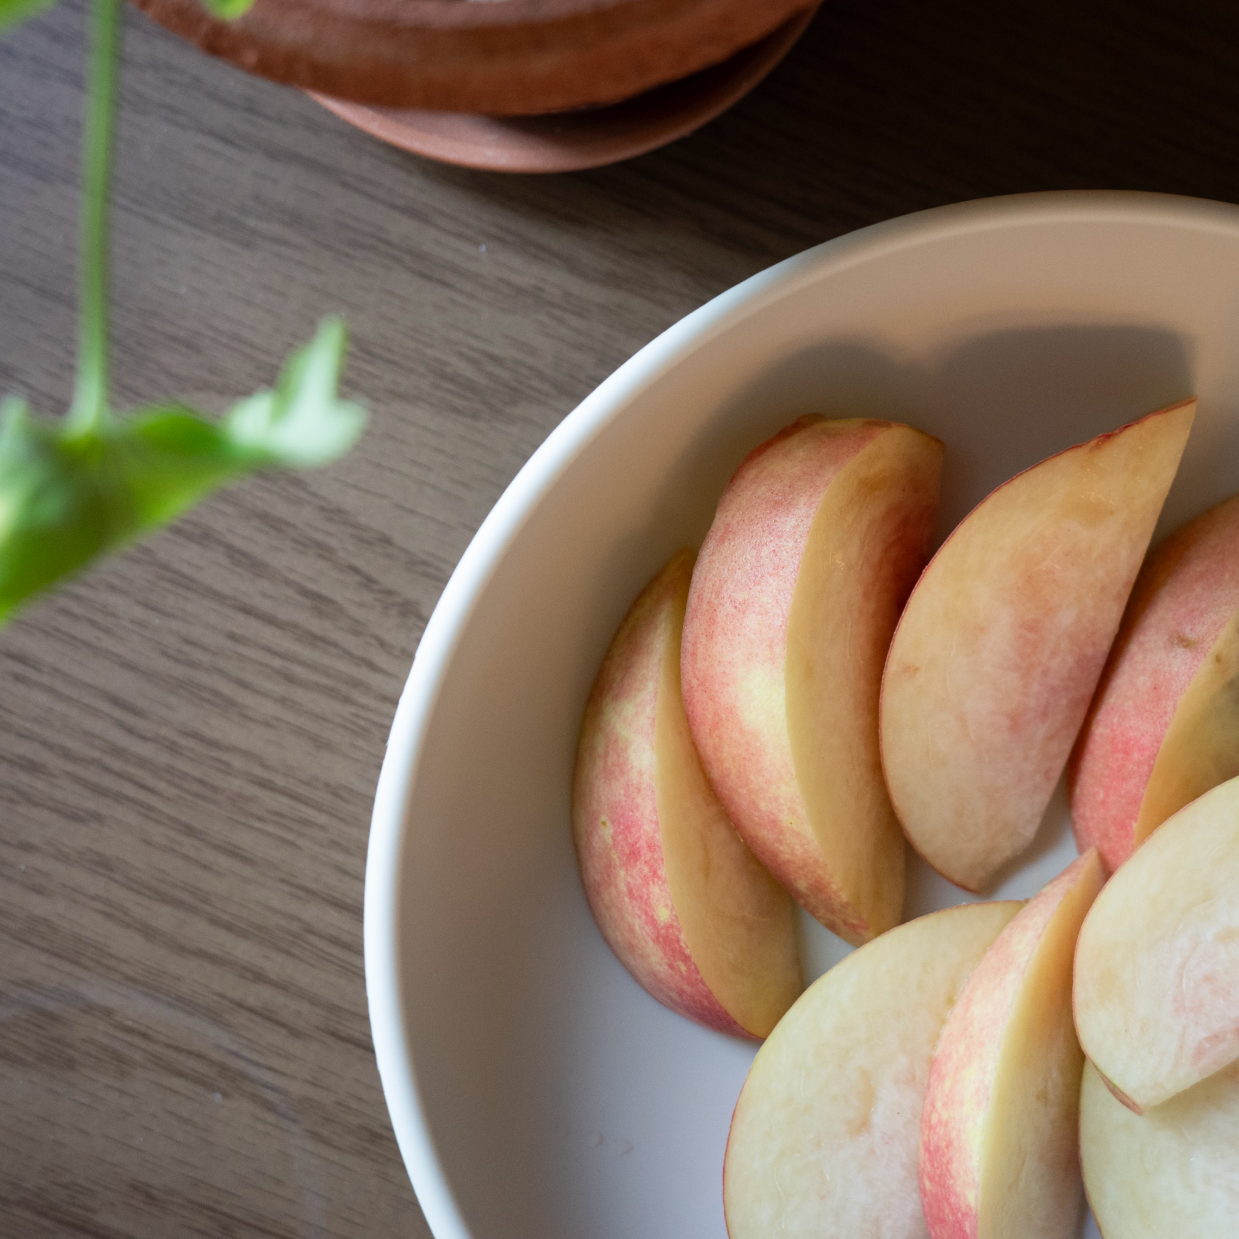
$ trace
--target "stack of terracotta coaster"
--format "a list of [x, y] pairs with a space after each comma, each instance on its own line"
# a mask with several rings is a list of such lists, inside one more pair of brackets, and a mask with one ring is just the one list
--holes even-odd
[[214, 20], [199, 0], [135, 0], [151, 17], [206, 49], [252, 72], [309, 90], [337, 114], [373, 134], [415, 152], [470, 166], [520, 171], [557, 171], [603, 164], [657, 147], [699, 126], [747, 92], [781, 59], [811, 19], [816, 0], [575, 0], [260, 0], [236, 22]]

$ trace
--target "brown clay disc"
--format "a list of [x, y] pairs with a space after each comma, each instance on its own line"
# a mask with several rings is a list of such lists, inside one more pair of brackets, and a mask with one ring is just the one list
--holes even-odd
[[791, 18], [772, 34], [714, 66], [612, 105], [537, 116], [495, 117], [426, 110], [376, 108], [315, 94], [314, 98], [343, 119], [375, 137], [416, 154], [447, 163], [486, 170], [522, 173], [557, 173], [605, 165], [653, 150], [689, 133], [721, 113], [760, 82], [787, 53], [811, 21], [815, 10], [810, 9]]
[[214, 19], [199, 0], [133, 0], [152, 18], [213, 54], [275, 80], [359, 103], [493, 115], [530, 115], [612, 103], [718, 63], [770, 33], [815, 0], [347, 0], [258, 0], [246, 15], [231, 23]]

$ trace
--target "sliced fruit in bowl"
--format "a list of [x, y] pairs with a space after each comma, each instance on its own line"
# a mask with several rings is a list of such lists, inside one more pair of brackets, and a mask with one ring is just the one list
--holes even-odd
[[1232, 1065], [1140, 1117], [1116, 1099], [1093, 1064], [1085, 1063], [1080, 1105], [1080, 1153], [1087, 1195], [1103, 1234], [1109, 1239], [1218, 1239], [1232, 1233], [1239, 1210], [1239, 1062]]
[[880, 751], [895, 810], [913, 846], [939, 873], [968, 890], [982, 891], [1032, 840], [1072, 749], [1192, 426], [1196, 402], [1188, 401], [1061, 452], [1017, 475], [991, 494], [952, 532], [917, 584], [896, 630], [882, 683]]
[[1080, 847], [1097, 846], [1112, 872], [1166, 819], [1217, 784], [1239, 775], [1239, 696], [1235, 692], [1239, 669], [1239, 496], [1232, 496], [1176, 531], [1151, 554], [1142, 568], [1084, 728], [1077, 743], [1069, 773], [1073, 825]]
[[729, 1239], [850, 1239], [864, 1233], [911, 1239], [924, 1231], [917, 1172], [922, 1105], [935, 1046], [949, 1012], [974, 967], [1021, 907], [1016, 901], [964, 905], [927, 915], [883, 934], [837, 965], [805, 992], [757, 1054], [735, 1108], [724, 1163], [724, 1205]]
[[872, 420], [804, 418], [750, 453], [724, 492], [693, 576], [685, 623], [683, 676], [686, 711], [707, 773], [738, 830], [758, 856], [816, 919], [856, 946], [900, 922], [904, 898], [904, 841], [889, 801], [877, 751], [877, 711], [882, 669], [899, 611], [926, 559], [936, 511], [943, 447], [939, 441], [910, 427]]
[[1083, 924], [1075, 958], [1074, 1007], [1076, 1026], [1084, 1051], [1120, 1099], [1138, 1113], [1166, 1101], [1239, 1058], [1239, 804], [1238, 777], [1214, 788], [1172, 816], [1124, 863], [1107, 884]]
[[720, 1031], [760, 1038], [766, 1037], [803, 988], [797, 926], [791, 901], [740, 840], [707, 780], [690, 736], [680, 691], [680, 644], [694, 555], [687, 551], [675, 555], [640, 594], [611, 643], [586, 707], [574, 776], [573, 831], [584, 887], [598, 925], [613, 950], [643, 987], [671, 1009]]
[[1083, 1208], [1077, 1137], [1080, 1082], [1084, 1060], [1071, 1022], [1072, 961], [1079, 928], [1104, 879], [1095, 849], [1071, 864], [1021, 910], [982, 957], [948, 1016], [933, 1057], [922, 1115], [919, 1172], [922, 1201], [931, 1239], [995, 1239], [1023, 1235], [1068, 1239], [1077, 1233]]

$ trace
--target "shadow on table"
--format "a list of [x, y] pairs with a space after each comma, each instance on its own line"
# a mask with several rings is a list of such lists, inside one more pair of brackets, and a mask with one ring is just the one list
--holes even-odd
[[[422, 164], [426, 176], [463, 185], [518, 212], [587, 214], [596, 226], [701, 231], [771, 258], [873, 221], [951, 201], [1055, 188], [1135, 188], [1239, 201], [1239, 162], [1218, 156], [1231, 145], [1228, 127], [1239, 106], [1239, 81], [1226, 51], [1239, 40], [1239, 10], [1147, 0], [1131, 4], [1076, 5], [1064, 0], [996, 6], [977, 0], [897, 0], [877, 5], [860, 0], [827, 0], [802, 40], [767, 80], [723, 117], [665, 149], [610, 168], [552, 177], [516, 177]], [[760, 214], [753, 211], [754, 186], [767, 195]]]

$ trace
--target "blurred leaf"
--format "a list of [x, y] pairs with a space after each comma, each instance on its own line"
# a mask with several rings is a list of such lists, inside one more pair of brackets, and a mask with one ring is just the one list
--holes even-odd
[[89, 450], [95, 445], [64, 442], [57, 424], [35, 419], [23, 402], [10, 397], [4, 404], [0, 429], [0, 623], [24, 600], [60, 578], [75, 572], [111, 543], [117, 541], [130, 522], [116, 498], [121, 490], [109, 476], [107, 454]]
[[205, 6], [214, 15], [225, 20], [232, 20], [244, 15], [252, 6], [255, 0], [203, 0]]
[[340, 322], [327, 319], [312, 342], [292, 354], [274, 391], [262, 392], [238, 404], [223, 422], [210, 421], [179, 403], [146, 407], [88, 434], [66, 432], [64, 423], [35, 418], [24, 402], [11, 396], [0, 405], [0, 626], [27, 599], [97, 558], [173, 521], [213, 491], [253, 471], [274, 466], [313, 467], [331, 462], [355, 444], [367, 417], [361, 406], [337, 398], [336, 389], [346, 336]]
[[181, 405], [143, 407], [123, 420], [118, 432], [108, 437], [131, 506], [137, 534], [171, 523], [217, 488], [267, 463], [234, 447], [222, 426]]
[[297, 467], [316, 467], [339, 457], [356, 442], [365, 426], [366, 412], [360, 405], [339, 399], [336, 389], [348, 334], [340, 319], [324, 319], [313, 341], [294, 352], [286, 362], [274, 391], [261, 392], [235, 405], [226, 420], [229, 437], [238, 448], [265, 457], [268, 463]]
[[0, 0], [0, 33], [38, 15], [55, 4], [57, 0]]

